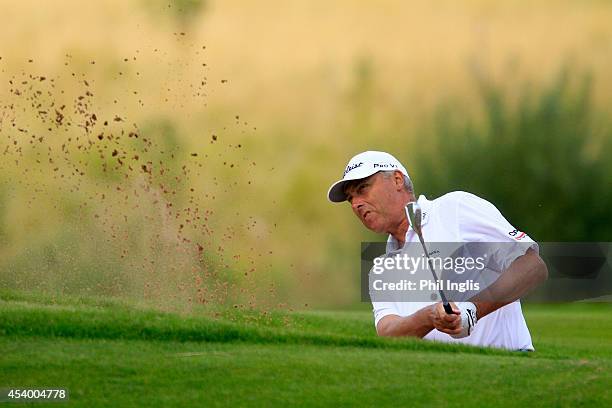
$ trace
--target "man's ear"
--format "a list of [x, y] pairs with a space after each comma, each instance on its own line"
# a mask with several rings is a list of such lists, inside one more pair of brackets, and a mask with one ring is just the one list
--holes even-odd
[[401, 171], [397, 170], [395, 171], [394, 172], [394, 181], [398, 190], [400, 190], [404, 188], [404, 179], [403, 174]]

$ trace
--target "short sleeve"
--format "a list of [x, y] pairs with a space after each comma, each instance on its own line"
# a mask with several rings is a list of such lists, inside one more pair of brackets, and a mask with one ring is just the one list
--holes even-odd
[[489, 266], [501, 272], [508, 268], [513, 261], [520, 256], [525, 254], [530, 247], [539, 253], [538, 244], [531, 239], [526, 233], [519, 230], [509, 223], [495, 206], [486, 200], [469, 193], [463, 192], [458, 196], [457, 213], [460, 239], [464, 242], [479, 242], [496, 244], [499, 249], [496, 253]]
[[374, 315], [375, 327], [377, 327], [379, 321], [384, 317], [388, 315], [399, 315], [399, 312], [396, 308], [394, 302], [372, 302]]

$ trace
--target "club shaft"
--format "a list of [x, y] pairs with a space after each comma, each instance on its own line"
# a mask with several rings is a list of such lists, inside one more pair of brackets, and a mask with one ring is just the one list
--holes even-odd
[[[431, 262], [422, 234], [416, 234], [418, 236], [426, 256], [428, 266], [434, 278], [436, 284], [438, 284], [438, 278], [434, 268]], [[442, 289], [439, 289], [439, 293], [445, 310], [447, 314], [453, 314], [452, 309]]]

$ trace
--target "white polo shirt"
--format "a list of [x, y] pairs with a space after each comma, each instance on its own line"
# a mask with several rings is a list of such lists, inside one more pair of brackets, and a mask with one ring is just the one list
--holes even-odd
[[[538, 245], [524, 233], [517, 230], [508, 222], [494, 205], [485, 200], [467, 192], [458, 191], [449, 193], [431, 201], [421, 194], [417, 201], [422, 210], [422, 229], [426, 242], [509, 242], [508, 251], [496, 267], [501, 271], [505, 270], [515, 259], [524, 254], [529, 247], [539, 251]], [[522, 313], [520, 302], [517, 300], [491, 313], [479, 320], [470, 336], [460, 339], [456, 339], [447, 334], [434, 329], [423, 338], [428, 340], [486, 346], [516, 350], [524, 349], [533, 350], [531, 337]], [[437, 302], [373, 302], [375, 325], [386, 315], [408, 316], [423, 308]], [[408, 228], [405, 239], [405, 243], [418, 242], [418, 237], [412, 228]], [[387, 253], [398, 249], [398, 241], [390, 235], [387, 244]], [[533, 244], [527, 247], [526, 242]]]

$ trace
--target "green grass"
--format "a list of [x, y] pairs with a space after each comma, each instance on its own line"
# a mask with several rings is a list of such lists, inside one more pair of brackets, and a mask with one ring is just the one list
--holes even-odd
[[39, 295], [2, 292], [0, 298], [0, 387], [64, 387], [70, 390], [70, 405], [91, 406], [333, 406], [403, 406], [407, 405], [488, 406], [610, 405], [612, 308], [606, 304], [530, 305], [524, 309], [538, 352], [528, 354], [463, 346], [459, 347], [411, 339], [380, 339], [374, 333], [371, 314], [366, 312], [277, 312], [266, 315], [232, 311], [217, 311], [216, 315], [165, 313], [127, 302], [89, 298], [63, 298], [59, 300]]

